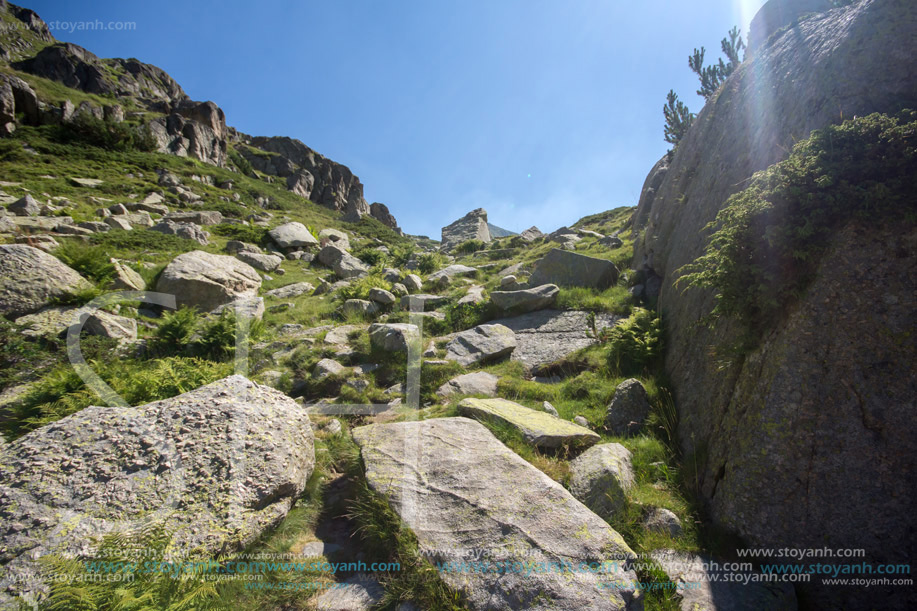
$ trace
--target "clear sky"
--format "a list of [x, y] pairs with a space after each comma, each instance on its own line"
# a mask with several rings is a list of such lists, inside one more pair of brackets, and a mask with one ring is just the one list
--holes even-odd
[[[364, 182], [366, 200], [386, 202], [406, 232], [439, 238], [441, 227], [476, 207], [487, 208], [490, 222], [518, 232], [533, 225], [549, 231], [589, 214], [624, 205], [636, 205], [645, 175], [664, 152], [662, 107], [670, 87], [696, 112], [703, 105], [686, 59], [695, 46], [706, 46], [708, 62], [720, 56], [719, 42], [734, 24], [746, 34], [750, 20], [765, 0], [464, 0], [322, 0], [243, 2], [236, 1], [25, 0], [21, 3], [39, 13], [59, 40], [74, 42], [103, 57], [134, 57], [167, 70], [194, 100], [213, 100], [225, 110], [228, 124], [251, 135], [282, 135], [298, 138], [317, 151], [350, 167]], [[134, 22], [133, 29], [71, 29], [59, 22]]]

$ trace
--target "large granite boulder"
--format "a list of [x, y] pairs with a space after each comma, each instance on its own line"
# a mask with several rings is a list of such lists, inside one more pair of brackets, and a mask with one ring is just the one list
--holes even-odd
[[318, 255], [318, 260], [325, 265], [331, 268], [339, 278], [346, 279], [365, 276], [369, 271], [369, 267], [360, 260], [349, 253], [345, 250], [333, 244], [329, 244], [322, 248]]
[[[633, 587], [637, 578], [626, 560], [635, 556], [622, 537], [554, 481], [502, 444], [481, 424], [465, 418], [446, 418], [391, 424], [378, 424], [356, 428], [352, 434], [360, 447], [370, 488], [382, 495], [416, 536], [420, 553], [444, 569], [438, 575], [462, 596], [465, 605], [474, 611], [526, 609], [530, 611], [577, 609], [596, 611], [611, 609], [632, 610], [643, 609], [641, 592]], [[533, 565], [545, 567], [545, 571], [475, 571], [468, 566], [471, 561]], [[581, 564], [604, 563], [602, 571], [590, 571]]]
[[240, 251], [235, 256], [240, 260], [256, 269], [266, 272], [276, 271], [281, 265], [284, 259], [279, 256], [271, 254], [255, 253], [248, 251]]
[[[714, 520], [756, 547], [862, 549], [872, 563], [907, 563], [917, 556], [917, 467], [917, 420], [915, 416], [917, 343], [908, 339], [917, 325], [914, 303], [917, 262], [917, 229], [904, 212], [892, 222], [854, 221], [833, 231], [806, 290], [752, 352], [736, 359], [710, 358], [714, 348], [737, 343], [742, 329], [730, 319], [703, 325], [716, 299], [712, 291], [675, 286], [681, 268], [702, 254], [710, 234], [703, 228], [715, 219], [730, 196], [746, 188], [752, 175], [786, 158], [794, 144], [818, 129], [853, 117], [917, 107], [917, 88], [910, 58], [917, 56], [917, 13], [911, 3], [900, 1], [862, 1], [767, 27], [771, 33], [750, 55], [702, 110], [678, 146], [657, 188], [641, 197], [634, 223], [635, 249], [634, 268], [651, 270], [663, 280], [657, 304], [666, 322], [666, 368], [679, 408], [679, 441], [686, 456], [697, 458], [698, 494]], [[917, 593], [894, 586], [845, 588], [813, 581], [795, 585], [814, 608], [915, 608]], [[834, 565], [848, 560], [828, 558], [819, 561]], [[785, 211], [776, 205], [774, 217]]]
[[369, 335], [371, 346], [375, 349], [385, 352], [407, 352], [409, 343], [420, 341], [420, 333], [416, 325], [403, 323], [379, 324], [372, 324], [369, 328]]
[[203, 311], [210, 311], [242, 298], [256, 297], [261, 285], [261, 279], [257, 271], [247, 264], [231, 256], [210, 254], [202, 251], [193, 251], [178, 256], [165, 268], [160, 276], [156, 286], [158, 292], [175, 295], [178, 306], [196, 307]]
[[463, 415], [479, 419], [495, 419], [506, 423], [518, 429], [528, 443], [541, 448], [557, 448], [563, 446], [572, 446], [587, 447], [599, 442], [600, 436], [589, 429], [556, 417], [546, 412], [534, 410], [504, 399], [484, 399], [468, 398], [459, 403], [459, 412]]
[[555, 284], [561, 286], [589, 287], [600, 290], [605, 289], [615, 284], [618, 278], [618, 271], [614, 264], [610, 261], [580, 254], [566, 250], [553, 249], [538, 262], [529, 279], [529, 286], [535, 286], [546, 284]]
[[445, 383], [437, 390], [437, 394], [442, 397], [446, 397], [457, 394], [480, 395], [491, 397], [497, 396], [499, 378], [496, 376], [487, 372], [480, 371], [461, 375], [451, 379]]
[[0, 606], [11, 603], [10, 596], [44, 589], [35, 579], [19, 581], [18, 577], [34, 577], [37, 559], [48, 553], [92, 557], [92, 538], [110, 532], [122, 532], [153, 520], [162, 520], [172, 532], [174, 551], [181, 557], [202, 559], [245, 547], [265, 530], [279, 523], [302, 492], [314, 466], [313, 436], [308, 415], [299, 405], [281, 393], [253, 383], [241, 376], [232, 376], [180, 396], [136, 407], [90, 407], [32, 432], [0, 448], [0, 540], [4, 541], [0, 555], [5, 569], [0, 580]]
[[88, 289], [91, 285], [74, 270], [64, 264], [55, 257], [31, 246], [20, 244], [0, 245], [0, 316], [12, 318], [35, 312], [48, 304], [54, 299], [82, 289]]
[[478, 240], [486, 243], [492, 241], [487, 221], [487, 212], [482, 208], [474, 210], [447, 226], [442, 228], [441, 249], [447, 251], [468, 240]]
[[[490, 296], [492, 301], [500, 310], [521, 313], [543, 310], [552, 306], [556, 301], [560, 289], [555, 284], [546, 284], [527, 289], [503, 291], [491, 291]], [[504, 278], [513, 278], [508, 276]]]
[[298, 222], [290, 222], [281, 225], [267, 232], [271, 238], [281, 249], [288, 250], [293, 250], [315, 246], [317, 247], [319, 242], [309, 231], [304, 225]]
[[610, 519], [627, 504], [626, 492], [636, 483], [632, 463], [632, 454], [623, 446], [616, 443], [607, 443], [593, 446], [584, 452], [570, 463], [571, 476], [569, 486], [571, 493], [593, 511], [605, 519]]
[[516, 341], [514, 333], [507, 327], [497, 324], [484, 324], [459, 333], [447, 344], [445, 358], [466, 366], [473, 364], [498, 360], [511, 354], [516, 347]]

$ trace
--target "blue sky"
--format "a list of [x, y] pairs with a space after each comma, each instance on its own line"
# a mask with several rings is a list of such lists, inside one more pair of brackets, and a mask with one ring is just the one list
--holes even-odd
[[103, 57], [134, 57], [167, 70], [194, 100], [213, 100], [225, 110], [228, 124], [252, 135], [288, 135], [352, 169], [363, 181], [367, 200], [385, 202], [407, 232], [439, 238], [440, 228], [473, 208], [486, 207], [491, 223], [519, 232], [533, 225], [549, 231], [589, 214], [637, 202], [645, 175], [668, 147], [662, 136], [662, 107], [670, 87], [696, 112], [703, 105], [686, 59], [695, 46], [706, 46], [708, 61], [719, 56], [719, 41], [734, 24], [746, 35], [749, 22], [764, 0], [705, 0], [696, 2], [599, 0], [499, 0], [458, 2], [445, 0], [220, 1], [150, 2], [99, 0], [88, 3], [40, 0], [23, 3], [49, 22], [134, 22], [133, 30], [52, 29], [56, 38], [78, 44]]

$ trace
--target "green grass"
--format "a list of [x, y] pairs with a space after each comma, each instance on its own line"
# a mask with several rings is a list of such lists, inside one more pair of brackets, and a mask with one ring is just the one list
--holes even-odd
[[634, 299], [625, 287], [617, 285], [600, 292], [586, 287], [565, 287], [561, 288], [557, 298], [557, 308], [565, 310], [583, 310], [593, 312], [605, 312], [620, 315], [625, 315], [629, 314]]

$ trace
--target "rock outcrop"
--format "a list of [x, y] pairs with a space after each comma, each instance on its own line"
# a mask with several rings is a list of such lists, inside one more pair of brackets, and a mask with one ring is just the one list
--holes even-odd
[[0, 245], [0, 316], [13, 318], [35, 312], [47, 305], [54, 299], [82, 289], [88, 289], [91, 285], [74, 270], [64, 264], [55, 257], [31, 246], [19, 244], [13, 245]]
[[[386, 500], [417, 537], [420, 554], [436, 563], [455, 563], [455, 570], [441, 571], [440, 578], [460, 593], [467, 607], [476, 611], [523, 609], [542, 611], [561, 609], [604, 610], [609, 609], [642, 610], [642, 595], [632, 586], [637, 579], [626, 559], [635, 555], [615, 530], [573, 498], [565, 489], [502, 444], [483, 425], [465, 418], [445, 418], [393, 424], [379, 424], [355, 428], [353, 435], [360, 446], [369, 486]], [[461, 566], [471, 559], [462, 552], [474, 549], [476, 561], [533, 563], [550, 568], [542, 572], [477, 572]], [[581, 563], [608, 563], [606, 573], [581, 569]]]
[[[913, 363], [917, 361], [915, 342], [903, 340], [917, 325], [913, 306], [917, 264], [917, 230], [912, 221], [878, 226], [855, 220], [834, 235], [805, 294], [750, 355], [727, 363], [710, 358], [711, 346], [730, 344], [739, 334], [737, 326], [726, 321], [711, 328], [696, 324], [713, 308], [714, 296], [706, 291], [673, 286], [679, 270], [702, 254], [709, 233], [704, 231], [730, 196], [745, 187], [751, 175], [785, 158], [795, 142], [817, 129], [852, 117], [917, 107], [917, 94], [911, 60], [917, 53], [917, 10], [903, 0], [865, 0], [782, 24], [760, 44], [701, 111], [675, 151], [666, 171], [658, 163], [647, 180], [635, 218], [635, 266], [663, 278], [658, 303], [667, 327], [666, 367], [678, 399], [680, 442], [686, 454], [704, 458], [698, 465], [699, 487], [713, 517], [755, 546], [865, 549], [870, 562], [910, 562], [917, 554], [915, 495], [917, 488], [917, 428]], [[902, 610], [917, 605], [917, 595], [892, 587], [848, 589], [824, 586], [814, 581], [796, 586], [818, 607], [877, 607]]]
[[253, 383], [241, 376], [232, 376], [180, 396], [137, 407], [90, 407], [32, 432], [0, 448], [0, 540], [4, 541], [0, 559], [5, 566], [0, 582], [0, 606], [11, 602], [11, 595], [34, 593], [45, 588], [37, 578], [36, 559], [45, 554], [71, 554], [92, 557], [92, 538], [110, 532], [123, 532], [152, 520], [161, 520], [173, 533], [175, 552], [202, 559], [250, 544], [264, 530], [280, 522], [303, 490], [314, 466], [313, 436], [308, 415], [303, 408], [281, 393]]
[[442, 228], [441, 247], [442, 251], [449, 251], [463, 242], [469, 240], [478, 240], [486, 243], [492, 240], [487, 221], [487, 212], [482, 207], [474, 210], [447, 226]]

